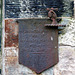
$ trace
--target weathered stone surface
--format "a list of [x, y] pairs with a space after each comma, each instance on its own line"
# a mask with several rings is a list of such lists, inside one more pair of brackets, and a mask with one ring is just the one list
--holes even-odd
[[[18, 53], [19, 49], [15, 47], [7, 47], [4, 49], [6, 50], [4, 51], [9, 53], [9, 55], [6, 54], [8, 53], [5, 53], [5, 63], [4, 61], [5, 65], [5, 75], [11, 75], [9, 74], [13, 75], [15, 74], [18, 75], [38, 75], [38, 74], [37, 74], [33, 71], [26, 67], [20, 64], [19, 65], [18, 58]], [[53, 75], [53, 68], [51, 68], [45, 71], [41, 74], [39, 74], [40, 75]], [[11, 53], [13, 54], [10, 55], [10, 51], [13, 51], [13, 50], [15, 51]], [[15, 53], [16, 56], [14, 56]], [[6, 57], [6, 55], [7, 55], [7, 56]]]
[[54, 75], [75, 75], [75, 20], [74, 19], [70, 19], [72, 20], [69, 20], [69, 24], [67, 26], [63, 31], [63, 34], [59, 35], [59, 46], [60, 44], [59, 49], [59, 62], [54, 68]]
[[54, 75], [75, 75], [75, 47], [65, 46], [60, 46], [59, 49], [59, 62], [54, 68]]
[[62, 45], [67, 45], [74, 46], [75, 48], [75, 20], [70, 20], [65, 29], [63, 31], [63, 35], [62, 33], [59, 37], [59, 44]]
[[46, 8], [51, 8], [51, 7], [60, 9], [57, 11], [59, 12], [56, 12], [58, 16], [62, 16], [66, 17], [64, 16], [68, 17], [73, 16], [73, 9], [74, 5], [73, 4], [73, 0], [16, 0], [18, 1], [14, 0], [5, 0], [5, 17], [8, 18], [24, 18], [39, 17], [47, 17], [47, 13]]
[[[18, 25], [14, 19], [8, 19], [6, 20], [5, 21], [5, 43], [4, 52], [3, 57], [4, 55], [4, 62], [3, 60], [4, 65], [3, 70], [4, 70], [3, 75], [16, 75], [14, 74], [19, 75], [37, 75], [35, 72], [24, 66], [20, 64], [19, 65], [18, 59], [19, 55], [17, 54], [19, 54], [18, 41], [17, 42], [18, 38]], [[41, 75], [53, 75], [53, 68], [49, 68], [51, 69], [46, 70], [44, 73], [40, 74]], [[14, 35], [15, 39], [13, 40], [12, 40]]]
[[[75, 31], [75, 20], [72, 19], [64, 30], [63, 29], [64, 34], [61, 34], [59, 37], [59, 45], [60, 43], [59, 50], [59, 63], [55, 66], [45, 71], [41, 74], [39, 74], [40, 75], [75, 75], [75, 46], [74, 44], [75, 40], [74, 40], [75, 38], [75, 33], [74, 35]], [[9, 48], [7, 44], [4, 48], [3, 59], [4, 59], [3, 64], [4, 65], [3, 70], [3, 75], [38, 75], [38, 74], [36, 74], [35, 72], [24, 66], [19, 64], [18, 59], [18, 54], [19, 50], [18, 48], [18, 44], [15, 44], [15, 43], [13, 40], [14, 44], [9, 45]], [[14, 20], [10, 20], [12, 19], [8, 20], [10, 21], [6, 20], [7, 26], [10, 31], [11, 28], [11, 32], [13, 29], [13, 32], [9, 33], [11, 34], [13, 33], [14, 36], [18, 37], [17, 34], [18, 36], [18, 31], [16, 31], [18, 27], [18, 24], [14, 22], [16, 21]], [[9, 40], [9, 39], [6, 34], [8, 33], [8, 30], [6, 30], [5, 35], [6, 35], [5, 39], [6, 37], [5, 41], [8, 40]], [[17, 26], [15, 30], [14, 27], [16, 26]], [[15, 42], [17, 39], [19, 38], [15, 39]], [[12, 36], [11, 39], [13, 38]], [[6, 44], [8, 43], [7, 41]], [[73, 41], [71, 41], [72, 39]]]

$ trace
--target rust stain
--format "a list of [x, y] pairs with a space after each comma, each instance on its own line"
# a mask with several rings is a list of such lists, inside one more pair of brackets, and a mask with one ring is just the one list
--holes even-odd
[[18, 23], [16, 22], [12, 19], [9, 19], [5, 20], [5, 47], [16, 47], [18, 44]]
[[[7, 20], [5, 20], [5, 47], [9, 48], [9, 47], [13, 49], [10, 49], [8, 50], [8, 49], [6, 50], [5, 64], [6, 66], [14, 66], [17, 67], [17, 63], [18, 63], [18, 56], [14, 53], [13, 48], [12, 47], [16, 47], [17, 48], [18, 47], [18, 23], [17, 22], [15, 22], [15, 20], [12, 19], [7, 19]], [[42, 54], [45, 54], [42, 52], [43, 50], [42, 48], [40, 48], [40, 53], [39, 52], [33, 52], [34, 54], [38, 55], [37, 59], [38, 59], [38, 57], [40, 57], [40, 53]], [[46, 66], [46, 68], [51, 68], [49, 67], [50, 65], [48, 63], [49, 62], [49, 60], [46, 60], [47, 63], [46, 64], [47, 66]], [[37, 74], [35, 73], [37, 71], [37, 69], [34, 69], [33, 73], [37, 75], [41, 75], [41, 74]], [[56, 64], [55, 61], [57, 61], [58, 62], [57, 59], [54, 56], [53, 59], [56, 60], [51, 63], [55, 63]], [[43, 33], [44, 32], [44, 29], [42, 29], [42, 34], [41, 35], [45, 35]], [[47, 29], [50, 32], [50, 29], [48, 27], [44, 28]], [[30, 57], [30, 54], [27, 54], [27, 56], [26, 56], [28, 58]], [[43, 25], [46, 23], [43, 21], [42, 25], [41, 26], [43, 27]], [[37, 27], [37, 29], [39, 28], [39, 29], [41, 29], [40, 27], [40, 23], [39, 26]], [[51, 36], [48, 32], [47, 36]], [[53, 43], [51, 44], [54, 44], [55, 47], [56, 42]], [[51, 51], [46, 51], [47, 54]], [[32, 67], [29, 66], [30, 69], [33, 69]], [[57, 34], [57, 30], [55, 30], [56, 33]], [[56, 53], [55, 56], [58, 56], [56, 55], [57, 53], [55, 50]], [[41, 71], [44, 71], [44, 69], [41, 70]], [[51, 46], [49, 44], [46, 45]], [[57, 38], [57, 36], [54, 37]], [[24, 52], [23, 53], [21, 53], [23, 55]], [[29, 63], [29, 64], [32, 64], [32, 63]], [[34, 37], [33, 35], [32, 37]], [[48, 37], [46, 39], [48, 39]], [[17, 49], [15, 49], [16, 51]], [[20, 60], [21, 58], [19, 58]], [[43, 66], [43, 64], [41, 66]], [[56, 28], [53, 28], [56, 29]], [[51, 32], [52, 32], [52, 29]], [[36, 65], [37, 65], [37, 62]], [[6, 70], [9, 71], [6, 69]], [[43, 42], [45, 42], [43, 41]], [[11, 53], [9, 54], [9, 53]], [[48, 58], [48, 57], [46, 56]], [[27, 22], [26, 22], [27, 23]], [[31, 22], [30, 22], [31, 23]], [[36, 23], [37, 24], [37, 23]], [[34, 30], [35, 31], [35, 30]], [[36, 31], [37, 32], [37, 31]], [[53, 31], [54, 32], [54, 31]], [[24, 32], [25, 33], [25, 32]], [[54, 34], [53, 35], [54, 35]], [[55, 40], [54, 40], [55, 41]], [[21, 41], [22, 42], [22, 41]], [[43, 46], [43, 45], [42, 46]], [[50, 49], [50, 48], [49, 48]], [[10, 50], [10, 51], [9, 50]], [[7, 52], [8, 51], [8, 52]], [[41, 52], [42, 52], [42, 53]], [[43, 57], [43, 56], [42, 57]], [[22, 58], [23, 59], [23, 58]], [[34, 59], [34, 58], [33, 58]], [[45, 58], [46, 59], [46, 58]], [[24, 59], [25, 60], [25, 59]], [[29, 60], [28, 60], [29, 61]], [[33, 60], [32, 60], [33, 61]], [[28, 63], [28, 62], [27, 63]], [[48, 65], [47, 65], [48, 64]], [[35, 71], [35, 72], [34, 72]]]

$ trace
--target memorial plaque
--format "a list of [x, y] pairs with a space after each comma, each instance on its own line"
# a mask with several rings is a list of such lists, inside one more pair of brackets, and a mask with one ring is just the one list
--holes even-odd
[[[16, 21], [18, 25], [19, 22], [19, 63], [25, 66], [26, 66], [31, 69], [37, 73], [40, 73], [45, 70], [51, 67], [57, 63], [58, 61], [58, 26], [63, 26], [57, 23], [58, 22], [57, 20], [57, 16], [60, 17], [71, 17], [73, 16], [74, 0], [5, 0], [5, 18], [26, 18], [24, 19], [20, 19], [17, 21]], [[25, 19], [27, 18], [33, 18], [31, 19]], [[38, 19], [32, 19], [34, 18], [40, 18]], [[54, 9], [58, 9], [58, 11], [57, 11]], [[9, 41], [7, 39], [6, 43]], [[8, 46], [8, 44], [7, 44], [4, 45]], [[14, 40], [13, 38], [14, 42], [17, 42]], [[11, 43], [10, 46], [13, 44], [10, 42]], [[48, 16], [49, 18], [49, 19], [47, 18]], [[13, 40], [9, 39], [10, 40], [12, 41]], [[13, 35], [12, 38], [14, 37]], [[14, 23], [13, 25], [15, 25]], [[41, 18], [43, 19], [40, 19]]]
[[31, 69], [37, 73], [40, 73], [45, 70], [51, 67], [57, 63], [58, 61], [58, 31], [57, 26], [53, 27], [45, 27], [44, 25], [45, 23], [50, 24], [50, 20], [41, 19], [37, 20], [39, 19], [34, 20], [36, 19], [30, 19], [26, 20], [23, 19], [18, 21], [19, 23], [19, 63], [25, 66], [26, 66]]
[[65, 17], [72, 17], [73, 15], [74, 1], [75, 0], [5, 0], [5, 17], [8, 18], [24, 18], [39, 17], [47, 17], [47, 13], [46, 8], [52, 8], [50, 7], [57, 8], [58, 8], [58, 12], [56, 12], [59, 17], [62, 17], [60, 16]]

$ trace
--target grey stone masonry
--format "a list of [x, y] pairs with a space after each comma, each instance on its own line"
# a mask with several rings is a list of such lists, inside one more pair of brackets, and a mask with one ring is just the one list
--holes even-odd
[[52, 7], [60, 9], [57, 11], [59, 12], [56, 12], [59, 17], [61, 16], [65, 17], [69, 17], [73, 16], [73, 11], [74, 3], [73, 5], [74, 1], [72, 0], [5, 0], [5, 17], [8, 18], [26, 18], [37, 17], [41, 18], [39, 17], [47, 17], [47, 12], [46, 8], [51, 8]]

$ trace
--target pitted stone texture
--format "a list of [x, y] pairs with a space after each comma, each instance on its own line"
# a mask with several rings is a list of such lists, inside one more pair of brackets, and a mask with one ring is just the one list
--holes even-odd
[[19, 18], [20, 9], [20, 5], [19, 0], [5, 0], [5, 17], [8, 18]]
[[[16, 75], [14, 74], [18, 75], [39, 75], [37, 74], [35, 72], [24, 66], [19, 64], [18, 59], [18, 53], [19, 49], [15, 47], [6, 47], [5, 50], [5, 75]], [[41, 75], [53, 75], [53, 68], [51, 68], [45, 71], [41, 74], [38, 74]], [[10, 53], [10, 52], [12, 52], [11, 56]], [[10, 54], [7, 54], [8, 53]]]
[[[65, 46], [59, 46], [59, 63], [54, 67], [47, 70], [41, 74], [40, 75], [75, 75], [75, 47], [74, 47], [74, 43], [71, 42], [71, 40], [68, 41], [66, 40], [66, 42], [68, 42], [67, 44], [68, 46], [65, 45]], [[13, 45], [11, 47], [10, 46], [9, 47], [7, 46], [4, 48], [3, 58], [4, 58], [3, 64], [4, 64], [3, 70], [4, 70], [3, 72], [5, 72], [5, 73], [3, 73], [3, 75], [39, 75], [34, 72], [33, 71], [22, 65], [21, 65], [18, 63], [18, 52], [19, 52], [19, 49], [18, 49], [18, 44]], [[62, 42], [63, 42], [63, 44], [62, 45], [64, 44], [64, 41], [65, 39], [70, 37], [70, 39], [72, 38], [73, 39], [72, 37], [70, 37], [71, 36], [71, 34], [74, 34], [75, 33], [75, 28], [74, 28], [74, 25], [75, 25], [75, 20], [70, 20], [70, 23], [68, 27], [66, 27], [66, 29], [64, 31], [65, 34], [62, 35], [58, 37], [60, 38], [59, 41], [61, 43], [60, 41], [63, 40]], [[12, 26], [13, 28], [14, 29], [14, 27], [13, 26], [19, 26], [16, 23], [14, 23], [15, 22], [15, 20], [10, 20], [7, 22], [7, 25], [9, 23], [9, 26]], [[13, 23], [14, 25], [12, 26], [12, 24], [10, 24], [10, 22]], [[69, 36], [67, 36], [66, 34], [69, 34]], [[14, 33], [17, 32], [14, 30]], [[19, 34], [16, 34], [16, 35], [14, 34], [15, 36]], [[66, 35], [65, 37], [62, 36]], [[61, 36], [64, 38], [61, 38]], [[70, 45], [69, 42], [71, 42]], [[17, 29], [18, 27], [16, 27]], [[6, 41], [7, 39], [5, 39]], [[7, 33], [7, 32], [4, 32]], [[14, 39], [17, 40], [17, 39]], [[19, 37], [17, 36], [17, 37]], [[7, 26], [8, 27], [8, 26]], [[70, 32], [71, 32], [71, 33]], [[70, 34], [69, 33], [70, 33]], [[6, 37], [5, 37], [6, 38]], [[8, 43], [8, 42], [7, 42]]]
[[26, 67], [22, 65], [19, 65], [19, 75], [23, 75], [21, 74], [28, 75], [53, 75], [53, 68], [51, 68], [47, 70], [40, 74], [37, 74], [33, 71]]
[[18, 23], [14, 21], [16, 20], [9, 19], [10, 20], [5, 20], [5, 47], [10, 47], [14, 46], [12, 47], [17, 46], [18, 42]]
[[[38, 74], [41, 75], [54, 75], [52, 74], [57, 75], [74, 75], [75, 73], [75, 47], [73, 48], [68, 46], [64, 47], [66, 46], [60, 46], [59, 51], [59, 55], [60, 59], [58, 60], [61, 61], [57, 64], [59, 65], [57, 65], [53, 68], [51, 68], [45, 71], [41, 74]], [[18, 56], [16, 57], [17, 56], [12, 56], [14, 57], [11, 56], [9, 57], [5, 57], [5, 71], [6, 73], [4, 74], [8, 75], [12, 74], [11, 75], [17, 74], [16, 75], [39, 75], [37, 74], [35, 72], [24, 66], [19, 64], [18, 62], [18, 58], [17, 60]], [[16, 48], [17, 50], [16, 55], [18, 51], [18, 49], [17, 48], [13, 47], [10, 47], [10, 49], [12, 49], [16, 51]], [[5, 50], [7, 51], [9, 49], [8, 46]]]
[[[19, 64], [18, 60], [19, 62], [18, 57], [19, 57], [18, 53], [19, 55], [18, 41], [17, 42], [18, 38], [18, 23], [13, 19], [9, 19], [5, 20], [6, 25], [5, 23], [5, 42], [6, 44], [4, 48], [3, 59], [4, 57], [3, 65], [4, 63], [3, 71], [3, 75], [37, 75], [39, 74], [37, 74], [33, 71], [26, 67], [20, 64]], [[40, 75], [53, 75], [53, 68], [51, 68], [47, 70], [41, 74]], [[16, 39], [14, 39], [16, 41], [11, 40], [13, 39], [12, 34]], [[8, 35], [8, 36], [6, 35], [7, 33]], [[12, 41], [12, 43], [8, 43], [11, 42]], [[9, 36], [9, 38], [7, 37]]]
[[67, 26], [63, 31], [63, 35], [62, 33], [59, 37], [59, 44], [62, 45], [66, 45], [75, 46], [75, 20], [71, 19], [73, 20], [70, 20]]
[[51, 7], [60, 9], [57, 11], [59, 12], [56, 12], [58, 16], [62, 16], [67, 17], [73, 16], [73, 9], [74, 5], [73, 4], [73, 0], [5, 0], [5, 17], [8, 18], [28, 18], [39, 17], [39, 18], [43, 17], [47, 17], [47, 12], [46, 8], [51, 8]]
[[59, 37], [59, 46], [60, 44], [59, 49], [59, 62], [54, 68], [54, 75], [75, 75], [75, 20], [74, 19], [70, 19], [72, 20], [69, 20], [69, 22], [67, 26], [63, 31], [63, 35], [62, 33]]
[[54, 68], [54, 75], [75, 75], [75, 47], [65, 46], [60, 46], [59, 49], [59, 61], [58, 66], [57, 64]]

